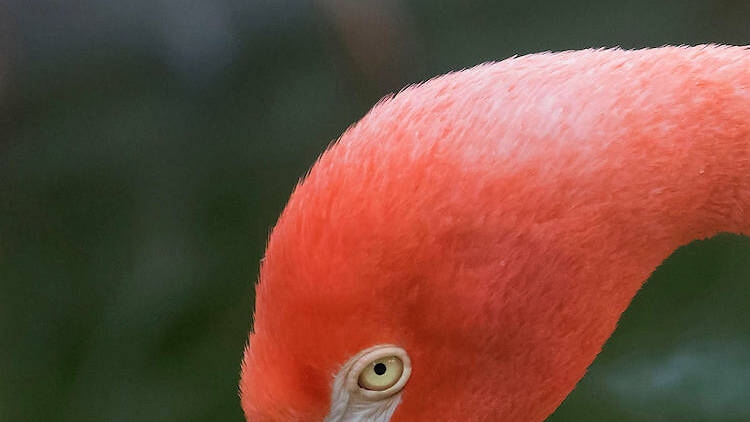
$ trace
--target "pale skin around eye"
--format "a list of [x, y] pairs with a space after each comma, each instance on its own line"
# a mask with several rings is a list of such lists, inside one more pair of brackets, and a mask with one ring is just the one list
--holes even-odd
[[411, 374], [411, 362], [405, 350], [397, 346], [391, 345], [378, 345], [362, 351], [345, 363], [335, 377], [333, 384], [330, 410], [323, 422], [388, 422], [401, 400], [401, 394]]

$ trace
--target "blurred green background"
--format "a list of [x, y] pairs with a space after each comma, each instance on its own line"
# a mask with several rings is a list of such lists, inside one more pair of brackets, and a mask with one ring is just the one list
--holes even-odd
[[[750, 2], [743, 0], [703, 1], [555, 1], [321, 0], [317, 1], [5, 0], [0, 7], [0, 421], [243, 421], [236, 388], [242, 349], [251, 324], [252, 288], [269, 231], [295, 183], [325, 146], [385, 94], [444, 72], [530, 52], [620, 45], [626, 48], [708, 42], [750, 44]], [[750, 421], [750, 239], [728, 235], [682, 248], [659, 269], [638, 296], [590, 372], [549, 421]]]

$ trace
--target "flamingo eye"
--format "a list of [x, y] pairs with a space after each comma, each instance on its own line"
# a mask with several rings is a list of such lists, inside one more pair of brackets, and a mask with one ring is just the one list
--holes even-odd
[[366, 400], [375, 401], [385, 399], [395, 395], [403, 389], [411, 374], [411, 362], [407, 353], [403, 348], [393, 345], [380, 345], [364, 350], [351, 360], [346, 381], [347, 389], [351, 392]]
[[387, 356], [373, 361], [366, 366], [359, 376], [358, 381], [358, 385], [362, 388], [373, 391], [383, 391], [395, 385], [400, 379], [403, 373], [404, 366], [402, 360], [395, 356]]

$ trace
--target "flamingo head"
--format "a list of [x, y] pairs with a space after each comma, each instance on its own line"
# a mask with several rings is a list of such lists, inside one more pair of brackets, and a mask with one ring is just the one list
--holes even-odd
[[[472, 116], [481, 116], [490, 103], [456, 103], [461, 94], [455, 83], [472, 75], [455, 74], [407, 90], [379, 105], [328, 149], [296, 189], [270, 236], [257, 287], [254, 327], [245, 354], [240, 385], [243, 408], [249, 422], [345, 422], [507, 420], [542, 420], [563, 400], [600, 348], [600, 336], [555, 335], [560, 324], [575, 324], [576, 315], [567, 315], [562, 302], [584, 270], [551, 241], [550, 230], [535, 230], [533, 207], [503, 206], [496, 198], [515, 204], [519, 195], [536, 195], [524, 172], [499, 180], [490, 145], [467, 150], [459, 141], [482, 133], [470, 129]], [[472, 89], [481, 96], [482, 85]]]
[[245, 352], [240, 385], [242, 405], [249, 422], [387, 422], [543, 421], [575, 386], [614, 329], [618, 319], [646, 278], [680, 244], [724, 230], [747, 231], [747, 118], [747, 49], [736, 47], [703, 46], [632, 51], [594, 50], [525, 56], [442, 76], [382, 101], [326, 151], [295, 190], [270, 237], [257, 286], [254, 329]]

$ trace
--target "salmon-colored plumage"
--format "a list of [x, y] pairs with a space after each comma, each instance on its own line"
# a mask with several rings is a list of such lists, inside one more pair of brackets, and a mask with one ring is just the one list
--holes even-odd
[[563, 401], [598, 353], [630, 301], [650, 273], [678, 246], [721, 232], [750, 233], [750, 50], [742, 47], [702, 46], [623, 51], [618, 49], [536, 54], [483, 65], [432, 79], [383, 100], [324, 153], [296, 189], [270, 237], [257, 288], [254, 329], [246, 353], [240, 385], [244, 410], [250, 422], [320, 422], [328, 411], [333, 373], [354, 353], [376, 344], [396, 344], [408, 351], [414, 368], [392, 422], [542, 421]]

